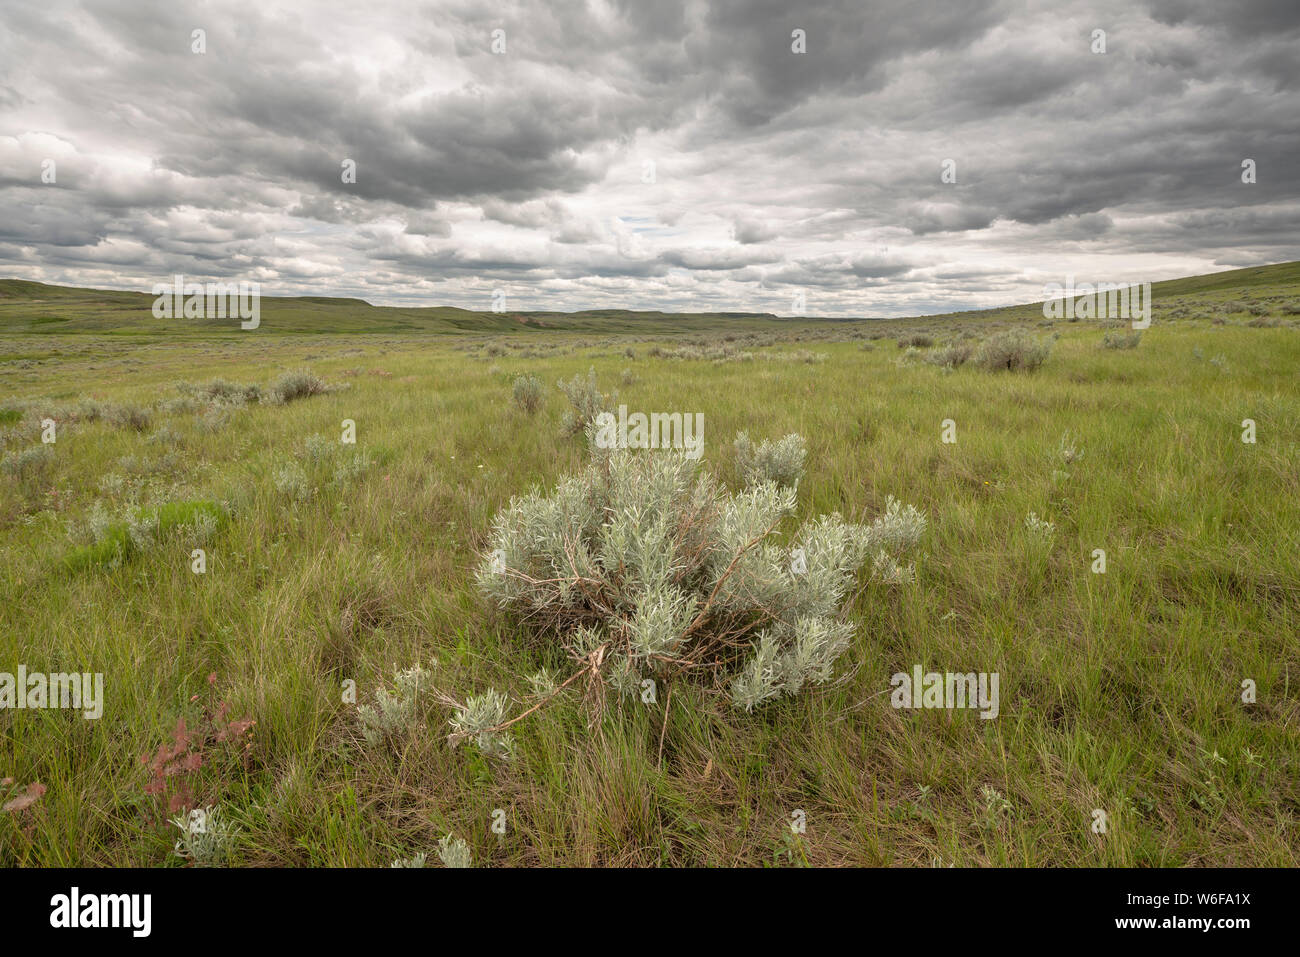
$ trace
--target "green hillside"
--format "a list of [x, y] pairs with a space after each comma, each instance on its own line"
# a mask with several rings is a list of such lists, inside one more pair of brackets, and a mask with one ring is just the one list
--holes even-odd
[[[605, 309], [574, 312], [480, 312], [451, 307], [383, 307], [354, 298], [262, 297], [259, 329], [264, 332], [289, 334], [404, 333], [522, 333], [530, 331], [561, 330], [581, 332], [653, 334], [730, 329], [750, 331], [780, 329], [846, 321], [841, 319], [783, 319], [767, 313], [672, 313]], [[234, 320], [156, 319], [152, 314], [153, 297], [146, 293], [66, 287], [22, 280], [0, 280], [0, 334], [28, 334], [171, 335], [181, 333], [233, 334], [240, 331]], [[1159, 309], [1177, 309], [1180, 298], [1195, 296], [1198, 304], [1211, 306], [1245, 296], [1259, 299], [1300, 298], [1300, 262], [1240, 269], [1153, 283], [1153, 299]], [[991, 318], [1030, 319], [1041, 315], [1041, 303], [1027, 303], [983, 311]]]

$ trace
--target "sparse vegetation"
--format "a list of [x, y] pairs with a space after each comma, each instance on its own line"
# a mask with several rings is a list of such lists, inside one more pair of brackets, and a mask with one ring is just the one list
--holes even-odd
[[[1300, 341], [1294, 321], [1300, 266], [1156, 287], [1156, 319], [1136, 351], [1099, 348], [1104, 335], [1129, 332], [1092, 319], [1066, 324], [1034, 376], [985, 374], [979, 344], [1005, 333], [1039, 344], [1041, 311], [1023, 307], [930, 319], [824, 323], [728, 319], [559, 318], [543, 331], [485, 312], [482, 330], [422, 319], [445, 336], [415, 334], [363, 305], [268, 306], [257, 335], [124, 337], [33, 331], [33, 304], [0, 299], [12, 361], [0, 363], [0, 671], [83, 669], [106, 674], [103, 720], [8, 709], [0, 718], [10, 757], [0, 779], [0, 864], [177, 866], [211, 859], [174, 820], [210, 806], [236, 830], [219, 859], [237, 866], [387, 866], [395, 860], [494, 866], [617, 865], [1185, 866], [1300, 863], [1293, 829], [1296, 699], [1300, 501], [1292, 475], [1300, 431]], [[572, 416], [617, 406], [595, 383], [632, 393], [638, 409], [705, 413], [705, 450], [687, 476], [722, 475], [711, 520], [681, 521], [697, 499], [658, 482], [672, 454], [630, 453], [614, 502], [582, 439], [558, 436], [555, 400], [527, 419], [509, 392], [517, 376], [578, 385]], [[528, 536], [553, 572], [529, 574], [541, 604], [487, 601], [476, 571], [512, 501], [532, 503]], [[1002, 714], [893, 709], [889, 676], [922, 669], [1000, 672]], [[742, 557], [713, 602], [736, 610], [735, 633], [711, 614], [665, 661], [655, 657], [686, 599], [698, 616], [725, 548], [766, 502], [784, 519]], [[799, 546], [812, 575], [823, 574], [810, 546], [836, 530], [856, 562], [831, 613], [799, 616], [795, 598], [828, 594], [793, 574]], [[805, 456], [772, 455], [747, 489], [732, 436], [753, 435], [747, 459], [797, 433]], [[285, 403], [275, 390], [282, 370], [306, 368], [327, 391]], [[429, 674], [410, 711], [396, 676], [419, 661]], [[69, 323], [106, 324], [123, 309], [68, 306]], [[1260, 304], [1283, 324], [1250, 326], [1251, 309], [1226, 313], [1228, 299]], [[1103, 842], [1087, 826], [1097, 806], [1113, 823]], [[365, 723], [383, 688], [393, 720]], [[569, 581], [568, 604], [557, 605], [545, 577]], [[339, 443], [341, 419], [357, 420], [357, 445]], [[808, 834], [789, 835], [794, 807], [808, 812]], [[498, 807], [509, 815], [504, 837], [484, 826]], [[227, 706], [204, 702], [217, 672]], [[598, 686], [584, 664], [603, 645]], [[956, 420], [956, 444], [940, 442], [943, 420]], [[57, 442], [41, 442], [45, 418], [58, 421]], [[1257, 443], [1242, 442], [1242, 419], [1257, 422]], [[1255, 703], [1240, 700], [1245, 677], [1259, 684]], [[148, 411], [143, 431], [127, 423], [130, 408]], [[892, 348], [915, 331], [936, 343]]]

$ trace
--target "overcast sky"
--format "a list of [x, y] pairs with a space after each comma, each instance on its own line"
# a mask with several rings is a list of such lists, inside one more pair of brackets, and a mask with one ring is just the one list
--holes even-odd
[[[4, 0], [0, 10], [0, 276], [142, 291], [178, 272], [194, 279], [258, 280], [264, 295], [356, 295], [376, 303], [489, 307], [493, 290], [504, 289], [510, 310], [609, 308], [790, 312], [800, 290], [811, 315], [905, 315], [1037, 300], [1046, 281], [1147, 281], [1300, 258], [1300, 0], [1042, 2], [560, 0], [402, 3], [146, 0], [116, 3]], [[1242, 160], [1254, 159], [1257, 183], [1242, 183]], [[343, 183], [344, 160], [356, 162], [355, 183]], [[1095, 30], [1105, 30], [1105, 53], [1093, 53]], [[956, 183], [943, 182], [944, 161], [954, 161]], [[794, 30], [805, 32], [806, 52], [794, 52]], [[193, 53], [197, 29], [205, 31], [206, 52]], [[495, 30], [504, 31], [504, 52], [493, 52]]]

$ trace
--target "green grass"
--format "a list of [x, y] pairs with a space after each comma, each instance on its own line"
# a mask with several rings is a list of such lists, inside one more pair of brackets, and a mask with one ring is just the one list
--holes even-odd
[[[1222, 316], [1221, 303], [1245, 298], [1274, 307], [1300, 299], [1300, 269], [1294, 264], [1185, 280], [1158, 295], [1156, 320], [1135, 349], [1100, 349], [1108, 322], [1046, 322], [1030, 307], [937, 319], [785, 325], [713, 318], [685, 323], [681, 337], [499, 326], [458, 335], [342, 332], [361, 305], [303, 304], [297, 322], [322, 309], [328, 331], [277, 336], [267, 306], [261, 331], [225, 335], [96, 336], [74, 292], [47, 293], [85, 315], [32, 333], [29, 304], [0, 301], [9, 352], [46, 357], [0, 365], [1, 452], [39, 445], [41, 417], [60, 422], [52, 463], [0, 479], [0, 672], [103, 671], [106, 702], [98, 722], [59, 710], [0, 711], [0, 776], [49, 788], [32, 809], [0, 816], [0, 865], [174, 865], [175, 829], [161, 822], [141, 758], [168, 741], [179, 717], [198, 728], [209, 689], [256, 722], [246, 759], [213, 744], [193, 790], [241, 826], [239, 865], [375, 865], [427, 851], [449, 830], [468, 840], [477, 864], [1189, 866], [1298, 863], [1300, 643], [1300, 332], [1294, 319], [1252, 328], [1250, 312]], [[614, 705], [594, 732], [577, 697], [563, 697], [515, 726], [516, 758], [506, 765], [447, 744], [449, 709], [427, 699], [416, 731], [392, 748], [367, 748], [343, 683], [355, 680], [360, 704], [417, 660], [456, 699], [495, 687], [523, 702], [530, 672], [565, 664], [528, 645], [476, 594], [471, 577], [496, 510], [534, 485], [550, 487], [584, 460], [581, 440], [561, 436], [562, 397], [554, 384], [590, 368], [633, 409], [704, 412], [706, 464], [732, 480], [732, 437], [743, 429], [756, 441], [796, 431], [808, 437], [809, 469], [799, 489], [800, 518], [831, 510], [869, 521], [892, 495], [923, 508], [930, 520], [914, 585], [866, 587], [848, 611], [858, 633], [833, 682], [745, 716], [686, 682], [659, 689], [658, 706]], [[1043, 367], [1029, 375], [907, 361], [894, 340], [913, 333], [978, 339], [1027, 321], [1034, 335], [1060, 335]], [[927, 670], [1000, 673], [1000, 715], [890, 708], [889, 676], [919, 664]], [[178, 381], [269, 383], [300, 367], [341, 388], [286, 404], [168, 406]], [[169, 531], [118, 564], [79, 550], [95, 502], [119, 525], [152, 509]], [[143, 434], [76, 409], [86, 399], [153, 411]], [[651, 358], [648, 351], [692, 344], [754, 354], [749, 362]], [[517, 375], [534, 374], [547, 386], [544, 407], [529, 417], [510, 398]], [[195, 509], [224, 517], [206, 542], [207, 573], [191, 571]], [[1023, 528], [1030, 511], [1056, 525], [1049, 549]], [[1057, 451], [1067, 431], [1085, 454], [1067, 465]], [[801, 350], [827, 356], [822, 362], [764, 360]], [[343, 419], [356, 422], [356, 447], [340, 445]], [[805, 812], [808, 832], [793, 840], [793, 811]], [[1256, 421], [1257, 443], [1241, 442], [1244, 418]], [[943, 420], [956, 422], [957, 443], [940, 442]], [[1092, 833], [1094, 808], [1108, 814], [1107, 833]], [[489, 830], [496, 808], [507, 816], [503, 838]], [[1256, 703], [1241, 702], [1242, 680], [1256, 682]], [[1106, 574], [1090, 571], [1097, 548], [1106, 550]]]
[[[130, 535], [128, 522], [115, 522], [104, 526], [95, 542], [71, 549], [64, 558], [64, 564], [71, 571], [81, 571], [98, 566], [110, 566], [116, 562], [131, 560], [138, 557], [143, 549]], [[207, 501], [167, 502], [159, 506], [135, 509], [136, 522], [150, 522], [161, 535], [189, 526], [193, 526], [203, 517], [210, 519], [214, 527], [219, 529], [226, 521], [226, 511], [215, 502]]]

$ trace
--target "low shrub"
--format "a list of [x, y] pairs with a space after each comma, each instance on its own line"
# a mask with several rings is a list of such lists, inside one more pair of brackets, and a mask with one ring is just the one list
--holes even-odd
[[[795, 491], [767, 480], [731, 494], [681, 451], [596, 450], [584, 471], [564, 479], [550, 495], [537, 491], [515, 499], [496, 516], [489, 546], [477, 573], [478, 586], [496, 607], [515, 616], [528, 637], [566, 653], [577, 669], [560, 687], [585, 677], [590, 701], [599, 709], [607, 687], [627, 696], [639, 693], [646, 678], [679, 676], [729, 688], [732, 705], [745, 710], [828, 679], [854, 632], [841, 613], [860, 569], [870, 558], [897, 555], [917, 544], [926, 524], [923, 513], [890, 500], [885, 514], [869, 525], [848, 524], [837, 514], [821, 515], [805, 523], [793, 536], [794, 551], [776, 542], [777, 530], [795, 509]], [[492, 735], [509, 722], [482, 727], [480, 722], [463, 732]]]
[[926, 348], [934, 345], [934, 339], [930, 335], [923, 333], [912, 333], [897, 338], [897, 347], [901, 349], [909, 347]]
[[1033, 371], [1040, 367], [1050, 353], [1052, 345], [1051, 339], [1038, 339], [1019, 329], [1008, 329], [996, 333], [981, 343], [974, 356], [974, 363], [987, 371]]
[[246, 772], [251, 762], [253, 745], [252, 730], [256, 723], [249, 715], [237, 720], [231, 717], [229, 703], [217, 697], [217, 675], [213, 673], [208, 676], [209, 694], [198, 719], [192, 728], [183, 715], [179, 718], [167, 742], [161, 743], [153, 753], [141, 755], [140, 761], [146, 769], [148, 778], [143, 791], [148, 798], [155, 799], [163, 805], [167, 814], [209, 806], [210, 790], [226, 777], [233, 777], [241, 769]]
[[356, 710], [361, 732], [367, 743], [373, 746], [385, 741], [398, 740], [412, 729], [416, 720], [421, 697], [428, 687], [430, 672], [418, 665], [397, 673], [394, 679], [394, 692], [381, 687], [376, 693], [374, 704], [363, 704]]
[[44, 473], [53, 461], [54, 455], [49, 445], [42, 444], [7, 453], [0, 460], [0, 472], [19, 479], [27, 479]]
[[954, 342], [943, 346], [922, 356], [925, 362], [944, 368], [954, 369], [960, 366], [970, 359], [974, 351], [974, 346], [966, 342]]
[[280, 402], [288, 402], [325, 393], [331, 390], [323, 379], [307, 370], [292, 370], [282, 374], [271, 384], [270, 391]]
[[734, 441], [737, 472], [746, 488], [765, 482], [773, 482], [782, 487], [796, 487], [804, 472], [807, 452], [804, 438], [794, 432], [776, 441], [765, 440], [755, 447], [744, 431], [738, 433]]
[[247, 384], [233, 383], [218, 377], [207, 384], [178, 383], [177, 388], [184, 396], [235, 405], [256, 402], [262, 398], [263, 392], [262, 388], [255, 384]]
[[1102, 348], [1115, 349], [1132, 349], [1138, 346], [1142, 337], [1142, 330], [1136, 330], [1130, 333], [1117, 333], [1107, 332], [1104, 336], [1102, 343]]
[[567, 410], [562, 422], [562, 429], [567, 434], [577, 434], [584, 431], [600, 412], [609, 410], [613, 403], [612, 397], [601, 393], [598, 387], [595, 371], [592, 366], [585, 379], [578, 373], [568, 382], [560, 381], [557, 386], [564, 394], [570, 403], [571, 408]]
[[512, 389], [514, 402], [521, 410], [530, 415], [534, 414], [544, 405], [544, 391], [542, 381], [533, 375], [520, 375], [514, 380]]
[[128, 428], [137, 432], [142, 433], [148, 430], [152, 422], [152, 412], [147, 408], [135, 405], [112, 406], [108, 414], [109, 421], [114, 425], [123, 428]]

